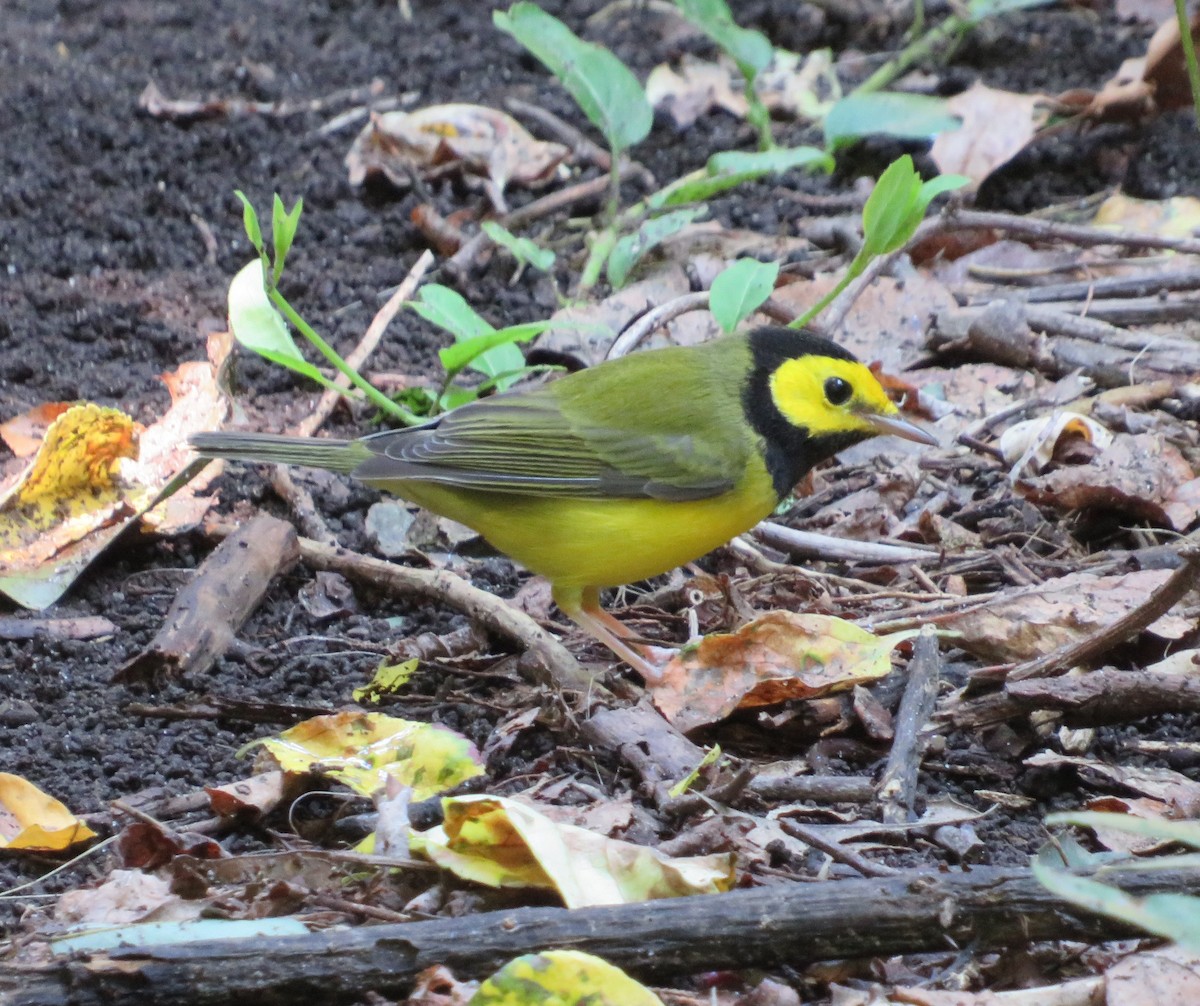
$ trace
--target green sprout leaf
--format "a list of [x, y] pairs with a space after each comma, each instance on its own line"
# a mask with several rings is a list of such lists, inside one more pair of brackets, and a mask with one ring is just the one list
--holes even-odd
[[971, 24], [977, 23], [987, 17], [1017, 10], [1046, 5], [1053, 0], [971, 0], [967, 5], [967, 13]]
[[706, 207], [693, 207], [678, 210], [647, 220], [634, 232], [617, 241], [607, 261], [607, 275], [610, 283], [615, 289], [623, 286], [633, 268], [643, 256], [667, 238], [681, 230], [705, 212]]
[[836, 149], [865, 136], [880, 135], [914, 139], [926, 139], [961, 127], [962, 119], [951, 113], [943, 99], [928, 96], [890, 92], [874, 92], [850, 95], [840, 100], [831, 108], [824, 121], [824, 130], [827, 146]]
[[[523, 355], [516, 349], [515, 344], [529, 341], [546, 330], [550, 326], [550, 321], [539, 321], [500, 329], [458, 342], [439, 351], [439, 358], [447, 373], [452, 376], [469, 366], [478, 372], [495, 379], [501, 389], [515, 381], [525, 372]], [[506, 346], [516, 351], [505, 355], [517, 363], [517, 367], [506, 370], [497, 369], [504, 364], [496, 362], [499, 356], [495, 351]]]
[[580, 39], [564, 24], [532, 3], [522, 2], [513, 5], [508, 12], [497, 11], [492, 14], [496, 27], [511, 35], [545, 65], [564, 85], [587, 117], [603, 134], [615, 155], [644, 139], [652, 127], [653, 113], [641, 84], [628, 68], [608, 50]]
[[1081, 908], [1122, 921], [1173, 941], [1193, 951], [1200, 951], [1200, 899], [1184, 895], [1167, 893], [1136, 897], [1101, 882], [1047, 866], [1044, 862], [1034, 860], [1031, 870], [1039, 882], [1054, 894]]
[[750, 81], [769, 65], [774, 55], [774, 49], [769, 39], [760, 32], [740, 27], [735, 22], [731, 11], [725, 0], [675, 0], [686, 20], [700, 29], [722, 50], [734, 61], [743, 77]]
[[235, 190], [235, 195], [241, 202], [243, 206], [243, 223], [246, 234], [252, 245], [261, 256], [265, 255], [261, 229], [256, 211], [247, 196], [240, 190]]
[[889, 253], [902, 247], [910, 239], [923, 218], [930, 202], [939, 194], [968, 184], [969, 179], [958, 175], [945, 175], [923, 182], [914, 167], [911, 156], [904, 155], [888, 166], [880, 177], [864, 207], [863, 216], [864, 244], [856, 259], [863, 258], [863, 268], [870, 258]]
[[495, 331], [494, 327], [473, 310], [462, 296], [450, 288], [437, 284], [428, 284], [421, 288], [418, 300], [412, 301], [408, 304], [422, 317], [436, 326], [450, 332], [457, 340], [462, 341]]
[[231, 282], [228, 293], [228, 315], [233, 335], [240, 344], [273, 362], [311, 379], [327, 388], [334, 386], [320, 371], [302, 356], [283, 319], [268, 298], [264, 284], [264, 267], [261, 259], [254, 259], [240, 270]]
[[543, 272], [549, 271], [555, 263], [556, 255], [552, 250], [543, 248], [531, 239], [514, 235], [500, 224], [494, 221], [483, 221], [481, 228], [493, 242], [505, 248], [521, 265], [529, 265]]
[[764, 263], [750, 258], [744, 258], [737, 261], [720, 273], [713, 281], [710, 292], [710, 311], [724, 331], [731, 333], [767, 299], [773, 290], [780, 268], [777, 262]]
[[712, 155], [703, 170], [685, 176], [651, 196], [647, 204], [653, 209], [693, 202], [702, 202], [721, 192], [753, 180], [799, 168], [809, 168], [822, 171], [831, 171], [834, 165], [833, 157], [819, 148], [803, 146], [794, 148], [779, 148], [758, 152], [726, 151]]
[[303, 208], [303, 199], [298, 199], [290, 212], [286, 211], [282, 200], [276, 193], [273, 200], [272, 227], [272, 235], [274, 250], [274, 258], [273, 277], [277, 285], [283, 273], [287, 255], [293, 242]]

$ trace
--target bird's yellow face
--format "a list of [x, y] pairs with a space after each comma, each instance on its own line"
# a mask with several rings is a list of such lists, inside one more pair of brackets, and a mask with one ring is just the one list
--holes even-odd
[[899, 411], [887, 396], [879, 382], [866, 366], [859, 362], [818, 355], [806, 355], [784, 361], [771, 375], [768, 384], [774, 405], [788, 422], [807, 431], [811, 437], [835, 436], [858, 433], [868, 436], [881, 432], [878, 419], [895, 416]]

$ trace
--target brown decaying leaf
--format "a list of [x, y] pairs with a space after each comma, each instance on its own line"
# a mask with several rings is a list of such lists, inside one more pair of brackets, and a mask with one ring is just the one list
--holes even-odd
[[[1095, 122], [1144, 121], [1171, 110], [1191, 106], [1192, 99], [1178, 22], [1173, 13], [1164, 19], [1148, 44], [1145, 56], [1125, 61], [1115, 76], [1087, 101], [1087, 92], [1078, 89], [1059, 97], [1067, 107], [1083, 107], [1083, 117]], [[1200, 31], [1200, 10], [1191, 15], [1190, 26], [1194, 41]]]
[[947, 100], [947, 111], [962, 118], [961, 128], [938, 134], [929, 153], [942, 174], [962, 174], [970, 178], [974, 188], [1028, 145], [1048, 117], [1046, 97], [1036, 94], [1028, 95], [994, 89], [977, 82], [971, 88]]
[[345, 159], [351, 184], [360, 185], [370, 176], [381, 175], [398, 188], [408, 188], [415, 176], [436, 176], [450, 171], [483, 178], [492, 186], [492, 198], [498, 201], [509, 183], [532, 187], [542, 186], [553, 178], [556, 167], [571, 153], [565, 145], [535, 139], [517, 120], [495, 109], [469, 104], [445, 104], [408, 112], [397, 111], [373, 115], [352, 145]]
[[[1099, 576], [1086, 572], [1074, 573], [1030, 587], [1008, 592], [980, 607], [956, 613], [938, 621], [941, 628], [956, 631], [955, 645], [983, 659], [998, 663], [1036, 658], [1066, 644], [1077, 642], [1120, 618], [1139, 605], [1170, 577], [1171, 570], [1144, 570], [1117, 576]], [[1181, 605], [1152, 624], [1149, 631], [1164, 639], [1180, 639], [1194, 628], [1196, 618]]]
[[1156, 525], [1182, 531], [1191, 525], [1200, 513], [1200, 482], [1183, 456], [1174, 446], [1155, 434], [1121, 435], [1115, 437], [1111, 445], [1088, 464], [1064, 467], [1045, 475], [1017, 481], [1015, 491], [1033, 502], [1066, 511], [1090, 508], [1123, 512]]
[[877, 637], [844, 620], [821, 615], [772, 610], [732, 633], [712, 634], [676, 654], [665, 667], [660, 680], [648, 686], [656, 706], [682, 732], [723, 719], [737, 709], [760, 708], [793, 699], [809, 699], [852, 688], [856, 684], [877, 679], [891, 670], [890, 650], [911, 632]]
[[1179, 772], [1170, 769], [1150, 766], [1113, 765], [1093, 758], [1061, 755], [1051, 751], [1042, 751], [1025, 759], [1025, 764], [1032, 767], [1072, 767], [1094, 785], [1100, 782], [1130, 790], [1167, 804], [1171, 810], [1169, 816], [1175, 819], [1190, 820], [1200, 815], [1200, 784]]

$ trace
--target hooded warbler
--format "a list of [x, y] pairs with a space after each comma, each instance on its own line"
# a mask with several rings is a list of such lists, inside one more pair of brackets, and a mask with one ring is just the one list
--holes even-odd
[[695, 346], [651, 350], [607, 362], [529, 390], [518, 390], [480, 399], [416, 427], [384, 431], [351, 441], [229, 432], [200, 433], [189, 438], [192, 448], [207, 457], [302, 465], [345, 473], [475, 529], [495, 548], [551, 581], [555, 603], [577, 624], [650, 680], [659, 674], [627, 629], [599, 606], [600, 589], [654, 576], [700, 556], [763, 520], [811, 467], [849, 446], [882, 433], [928, 444], [937, 443], [928, 433], [902, 419], [871, 371], [838, 345], [808, 332], [770, 326]]

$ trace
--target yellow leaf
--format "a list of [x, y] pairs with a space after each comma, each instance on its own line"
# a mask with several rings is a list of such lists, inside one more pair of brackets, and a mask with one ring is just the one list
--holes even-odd
[[511, 799], [481, 795], [443, 799], [444, 822], [439, 827], [410, 835], [410, 849], [463, 878], [492, 887], [531, 887], [555, 889], [568, 907], [625, 903], [729, 890], [734, 880], [733, 857], [725, 854], [673, 859], [653, 849], [610, 838], [575, 826], [556, 823], [535, 809]]
[[478, 752], [467, 739], [445, 727], [372, 713], [345, 712], [311, 718], [275, 737], [260, 742], [286, 772], [320, 773], [340, 780], [357, 792], [370, 796], [386, 787], [389, 776], [412, 788], [415, 800], [433, 796], [483, 772]]
[[467, 1006], [664, 1006], [659, 998], [619, 969], [599, 958], [579, 951], [554, 950], [518, 957], [482, 983]]
[[95, 833], [76, 817], [61, 803], [21, 777], [0, 771], [0, 848], [58, 852], [95, 837]]

